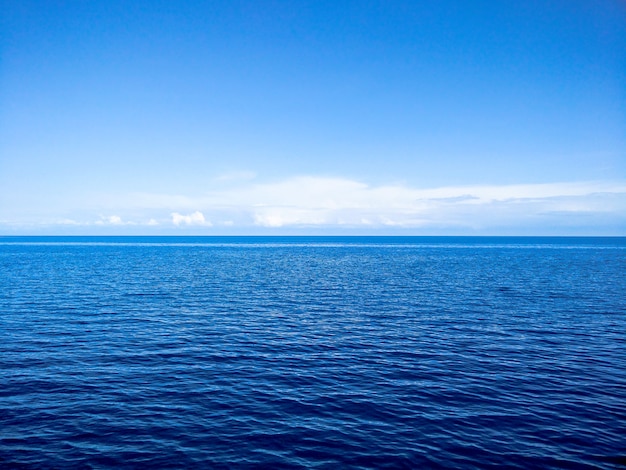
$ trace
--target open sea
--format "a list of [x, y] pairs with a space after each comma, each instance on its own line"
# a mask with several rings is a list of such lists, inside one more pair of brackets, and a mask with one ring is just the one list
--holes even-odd
[[626, 469], [626, 238], [444, 237], [0, 237], [0, 469], [272, 468], [545, 469]]

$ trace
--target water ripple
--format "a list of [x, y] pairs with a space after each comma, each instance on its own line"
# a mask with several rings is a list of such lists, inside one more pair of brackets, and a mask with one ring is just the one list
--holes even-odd
[[626, 258], [623, 239], [458, 240], [319, 240], [166, 240], [5, 240], [0, 242], [0, 468], [261, 468], [620, 468], [626, 454], [626, 340]]

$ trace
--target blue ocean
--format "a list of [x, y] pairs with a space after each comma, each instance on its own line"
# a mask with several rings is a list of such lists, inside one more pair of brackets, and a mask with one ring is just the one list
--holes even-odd
[[0, 468], [19, 469], [253, 468], [596, 469], [626, 468], [626, 238], [442, 237], [0, 237]]

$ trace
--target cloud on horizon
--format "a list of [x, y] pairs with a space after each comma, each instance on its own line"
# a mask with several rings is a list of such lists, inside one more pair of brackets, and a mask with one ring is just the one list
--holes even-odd
[[120, 216], [116, 215], [113, 215], [109, 216], [101, 216], [100, 220], [96, 221], [95, 224], [98, 225], [131, 225], [135, 223], [131, 222], [124, 222]]
[[[479, 228], [497, 225], [520, 225], [525, 222], [548, 223], [550, 218], [565, 224], [567, 218], [573, 219], [595, 215], [626, 217], [626, 184], [601, 182], [539, 184], [491, 186], [467, 186], [420, 189], [398, 184], [394, 185], [372, 186], [350, 179], [303, 176], [291, 178], [272, 183], [239, 185], [225, 190], [211, 192], [196, 198], [178, 196], [144, 195], [145, 199], [168, 206], [184, 200], [186, 205], [211, 214], [211, 220], [235, 220], [234, 225], [277, 228], [282, 227], [332, 226], [355, 227], [458, 227]], [[178, 224], [183, 220], [179, 217], [173, 222]]]
[[206, 220], [203, 214], [199, 211], [196, 211], [190, 214], [185, 215], [175, 212], [171, 214], [172, 218], [172, 223], [177, 226], [186, 225], [213, 226], [210, 222]]
[[102, 216], [96, 222], [81, 222], [79, 217], [56, 218], [66, 225], [84, 225], [113, 226], [134, 225], [146, 227], [197, 228], [220, 227], [277, 229], [282, 228], [351, 228], [376, 230], [382, 228], [432, 228], [476, 231], [499, 227], [521, 228], [528, 227], [557, 227], [610, 225], [626, 233], [626, 182], [589, 182], [476, 186], [456, 186], [422, 189], [400, 184], [375, 186], [345, 178], [298, 176], [271, 183], [259, 183], [242, 179], [234, 180], [230, 186], [198, 195], [138, 194], [120, 195], [109, 198], [107, 211], [121, 215]]

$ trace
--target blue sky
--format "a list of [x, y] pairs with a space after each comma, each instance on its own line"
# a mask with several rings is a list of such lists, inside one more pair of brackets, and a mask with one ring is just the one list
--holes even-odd
[[485, 234], [626, 235], [626, 3], [618, 0], [456, 1], [175, 1], [0, 0], [0, 234]]

